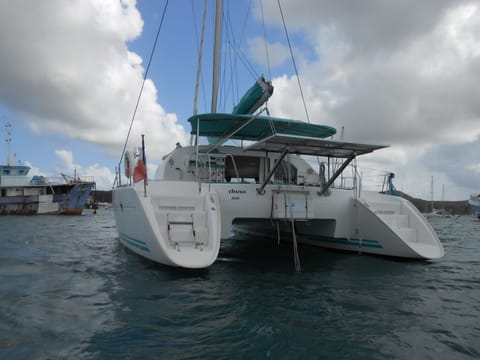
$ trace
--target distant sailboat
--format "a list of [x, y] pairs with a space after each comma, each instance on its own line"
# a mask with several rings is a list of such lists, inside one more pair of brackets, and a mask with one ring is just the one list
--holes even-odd
[[425, 213], [424, 215], [429, 219], [437, 217], [451, 217], [450, 213], [446, 211], [445, 206], [445, 186], [446, 185], [442, 184], [442, 197], [441, 201], [442, 207], [441, 209], [436, 209], [434, 205], [434, 178], [432, 175], [431, 180], [431, 191], [430, 208], [430, 212]]

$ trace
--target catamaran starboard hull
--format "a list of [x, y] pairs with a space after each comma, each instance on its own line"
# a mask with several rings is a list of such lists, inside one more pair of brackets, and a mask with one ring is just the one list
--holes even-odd
[[[307, 190], [304, 186], [304, 194], [309, 193], [302, 200], [298, 198], [298, 189], [291, 189], [297, 192], [297, 198], [292, 197], [286, 205], [284, 199], [280, 203], [272, 196], [273, 216], [243, 217], [238, 217], [233, 220], [233, 231], [236, 232], [277, 239], [284, 241], [292, 241], [293, 237], [291, 217], [284, 213], [279, 212], [275, 209], [292, 208], [308, 208], [313, 210], [298, 217], [292, 223], [298, 243], [339, 250], [359, 252], [378, 255], [414, 259], [437, 259], [444, 256], [444, 250], [434, 230], [417, 209], [405, 199], [399, 197], [371, 192], [363, 192], [361, 198], [355, 198], [351, 191], [333, 189], [328, 197], [316, 197], [314, 189]], [[222, 201], [220, 207], [225, 208]], [[222, 226], [229, 226], [224, 222]], [[274, 195], [277, 191], [272, 189]]]

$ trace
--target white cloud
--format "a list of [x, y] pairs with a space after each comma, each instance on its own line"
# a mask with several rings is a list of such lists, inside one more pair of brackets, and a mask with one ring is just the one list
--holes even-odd
[[[302, 44], [291, 43], [297, 55], [301, 82], [311, 121], [345, 129], [345, 140], [389, 144], [393, 147], [366, 158], [365, 162], [396, 171], [398, 180], [407, 179], [403, 184], [429, 183], [430, 173], [455, 190], [448, 193], [473, 191], [478, 153], [467, 149], [480, 149], [480, 2], [467, 0], [440, 0], [380, 2], [374, 0], [343, 2], [324, 0], [282, 1], [286, 24], [293, 40], [301, 38]], [[0, 66], [0, 103], [38, 133], [53, 132], [100, 145], [111, 155], [119, 157], [143, 79], [143, 58], [128, 49], [128, 44], [140, 36], [144, 24], [133, 0], [74, 0], [12, 1], [0, 0], [0, 44], [2, 55]], [[158, 100], [156, 84], [147, 79], [128, 148], [138, 145], [143, 133], [153, 164], [178, 142], [186, 143], [188, 136], [174, 114], [168, 113]], [[275, 92], [269, 103], [273, 115], [306, 119], [295, 75], [279, 72], [288, 54], [286, 47], [272, 41], [269, 47], [274, 73]], [[262, 0], [266, 24], [283, 31], [276, 0]], [[258, 63], [264, 62], [264, 44], [255, 37], [248, 42], [250, 56]], [[59, 152], [59, 166], [68, 171], [75, 162], [68, 152]], [[98, 165], [92, 165], [91, 171], [106, 179], [113, 180], [111, 172]]]
[[480, 163], [473, 163], [475, 164], [468, 165], [467, 168], [469, 170], [475, 173], [475, 174], [479, 174], [480, 176]]
[[73, 162], [73, 155], [71, 151], [65, 150], [56, 150], [56, 154], [58, 159], [57, 166], [60, 172], [69, 173], [73, 173], [76, 166]]
[[[471, 175], [460, 169], [454, 169], [463, 174], [463, 178], [446, 166], [439, 168], [435, 165], [441, 162], [442, 146], [477, 142], [480, 134], [480, 103], [477, 98], [480, 91], [480, 3], [476, 1], [424, 1], [420, 3], [411, 1], [392, 2], [364, 1], [360, 3], [304, 0], [299, 2], [283, 2], [282, 6], [289, 31], [304, 37], [315, 52], [316, 58], [300, 64], [300, 78], [311, 121], [345, 129], [345, 139], [349, 141], [390, 144], [394, 150], [382, 150], [367, 159], [403, 175], [414, 180], [420, 173], [425, 179], [408, 181], [412, 191], [422, 183], [428, 183], [431, 173], [458, 190], [450, 192], [458, 195], [473, 190], [463, 179]], [[273, 115], [306, 119], [296, 78], [280, 74], [272, 80], [276, 86], [274, 95], [269, 103]], [[276, 1], [263, 1], [264, 11], [270, 24], [281, 28]], [[462, 162], [476, 161], [473, 157]]]
[[[68, 177], [79, 177], [85, 180], [94, 180], [96, 183], [96, 188], [100, 190], [107, 190], [111, 189], [114, 181], [115, 175], [112, 169], [102, 166], [96, 163], [92, 165], [82, 166], [74, 161], [74, 157], [72, 152], [64, 149], [54, 151], [57, 157], [54, 174], [48, 175], [49, 178], [59, 178], [62, 174]], [[31, 169], [31, 176], [38, 173], [32, 171]]]
[[[248, 40], [248, 51], [252, 59], [254, 59], [257, 64], [264, 65], [269, 65], [273, 67], [279, 66], [289, 59], [290, 55], [288, 47], [278, 42], [270, 43], [265, 43], [264, 39], [259, 37], [255, 37]], [[267, 50], [268, 52], [268, 63], [267, 60]]]
[[[0, 42], [2, 50], [2, 59], [0, 67], [0, 103], [28, 124], [31, 129], [39, 133], [53, 132], [101, 145], [111, 155], [118, 156], [126, 137], [143, 78], [142, 58], [128, 50], [127, 43], [141, 35], [143, 23], [134, 0], [79, 0], [66, 2], [61, 0], [33, 1], [19, 0], [4, 2], [0, 15]], [[176, 141], [186, 141], [185, 129], [177, 123], [175, 114], [168, 114], [158, 102], [156, 88], [152, 81], [147, 80], [131, 138], [137, 144], [140, 140], [140, 134], [148, 132], [151, 154], [162, 154], [174, 147]]]

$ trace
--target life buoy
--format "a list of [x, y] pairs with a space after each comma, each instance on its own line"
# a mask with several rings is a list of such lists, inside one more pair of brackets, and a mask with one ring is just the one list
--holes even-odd
[[124, 158], [125, 171], [125, 175], [128, 179], [129, 178], [132, 176], [132, 169], [131, 164], [132, 166], [131, 160], [131, 156], [128, 150], [127, 152], [126, 150]]

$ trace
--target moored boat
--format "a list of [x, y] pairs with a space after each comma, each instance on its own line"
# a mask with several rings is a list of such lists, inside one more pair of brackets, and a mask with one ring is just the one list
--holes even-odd
[[0, 165], [0, 215], [13, 215], [54, 214], [77, 215], [81, 215], [89, 195], [95, 185], [93, 178], [73, 178], [69, 179], [67, 177], [55, 179], [39, 176], [27, 177], [30, 167], [22, 165]]
[[476, 193], [471, 195], [469, 200], [468, 201], [469, 204], [472, 210], [474, 216], [480, 220], [480, 194]]
[[[262, 115], [261, 107], [273, 92], [273, 85], [261, 77], [239, 102], [232, 113], [217, 113], [213, 105], [211, 113], [195, 114], [189, 118], [192, 140], [189, 145], [178, 146], [162, 158], [154, 179], [147, 179], [145, 148], [142, 141], [142, 153], [132, 156], [125, 152], [125, 177], [119, 170], [117, 183], [112, 194], [112, 205], [121, 243], [138, 254], [165, 265], [189, 268], [206, 268], [217, 259], [221, 241], [229, 237], [235, 228], [275, 237], [286, 232], [296, 248], [301, 243], [329, 248], [413, 259], [436, 259], [444, 256], [444, 250], [433, 228], [417, 209], [407, 200], [391, 194], [363, 190], [356, 164], [356, 157], [387, 147], [383, 145], [352, 143], [330, 139], [336, 132], [336, 128], [296, 120]], [[314, 157], [314, 162], [308, 161], [307, 157]], [[236, 139], [240, 144], [228, 142]]]
[[[61, 178], [49, 178], [37, 175], [32, 177], [28, 176], [31, 167], [24, 165], [15, 165], [15, 159], [10, 153], [10, 146], [7, 153], [7, 165], [0, 165], [0, 215], [18, 215], [51, 214], [81, 215], [90, 193], [95, 187], [95, 182], [93, 177], [81, 178], [76, 176], [70, 177], [63, 174]], [[6, 124], [7, 139], [7, 143], [10, 144], [10, 124]]]

